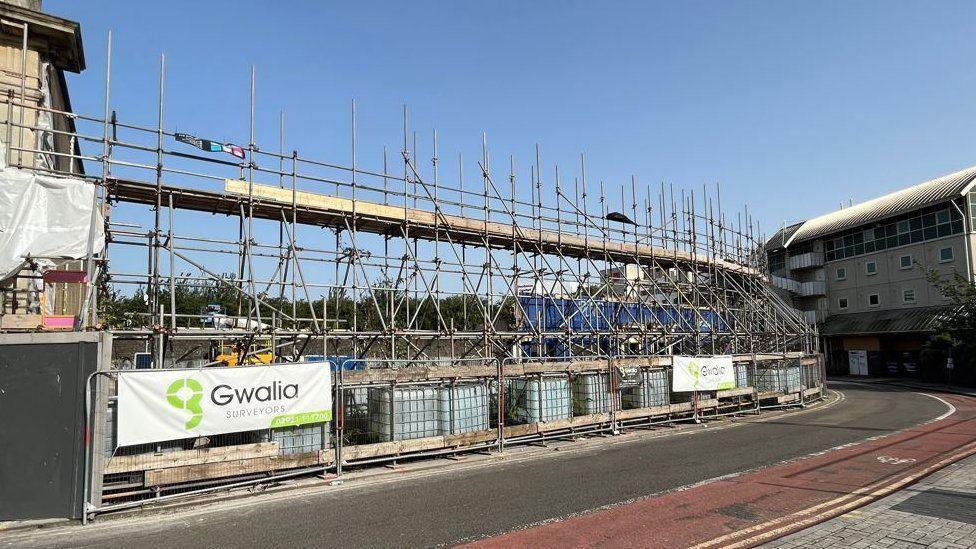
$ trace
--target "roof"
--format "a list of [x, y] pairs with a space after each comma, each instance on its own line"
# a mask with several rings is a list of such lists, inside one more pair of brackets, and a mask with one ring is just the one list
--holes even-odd
[[777, 231], [772, 237], [767, 240], [766, 247], [767, 251], [776, 251], [785, 247], [785, 245], [796, 231], [805, 223], [801, 221], [788, 226], [785, 226]]
[[[73, 72], [80, 73], [86, 68], [80, 26], [77, 22], [0, 0], [0, 15], [4, 20], [17, 24], [27, 23], [29, 40], [43, 40], [51, 60], [55, 67]], [[11, 29], [6, 25], [0, 25], [0, 31], [8, 33], [13, 32], [19, 37], [21, 32], [18, 27]], [[40, 46], [36, 43], [31, 45], [32, 50]]]
[[834, 315], [827, 318], [820, 327], [820, 335], [852, 335], [913, 332], [922, 333], [934, 331], [936, 323], [951, 311], [952, 307], [944, 306], [894, 309]]
[[846, 208], [808, 220], [799, 224], [787, 235], [785, 245], [774, 242], [777, 236], [770, 240], [771, 248], [784, 247], [859, 226], [872, 223], [904, 213], [940, 203], [967, 194], [976, 183], [976, 166], [974, 166], [928, 181]]

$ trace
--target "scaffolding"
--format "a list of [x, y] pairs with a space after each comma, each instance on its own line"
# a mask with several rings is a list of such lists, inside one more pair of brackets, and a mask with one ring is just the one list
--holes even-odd
[[[269, 336], [278, 350], [305, 350], [311, 337], [322, 353], [405, 360], [472, 357], [778, 353], [816, 351], [815, 331], [769, 286], [761, 235], [749, 212], [730, 218], [722, 210], [720, 187], [676, 192], [672, 186], [639, 188], [636, 178], [619, 188], [619, 204], [588, 175], [584, 154], [570, 184], [557, 166], [545, 167], [537, 146], [525, 180], [511, 155], [499, 175], [484, 135], [482, 157], [469, 166], [458, 156], [454, 181], [444, 177], [436, 131], [431, 139], [431, 158], [421, 161], [404, 106], [401, 149], [393, 160], [385, 149], [380, 170], [361, 165], [358, 154], [355, 103], [350, 106], [350, 157], [345, 163], [314, 160], [284, 149], [283, 116], [277, 153], [255, 142], [253, 67], [250, 90], [249, 140], [239, 157], [191, 152], [164, 123], [165, 64], [161, 58], [155, 127], [122, 122], [110, 105], [111, 72], [105, 78], [105, 112], [98, 118], [26, 104], [10, 94], [5, 100], [9, 113], [30, 108], [73, 119], [79, 130], [69, 135], [81, 151], [44, 151], [12, 144], [7, 151], [9, 166], [42, 153], [85, 163], [106, 212], [107, 253], [84, 259], [92, 286], [82, 314], [87, 328], [99, 325], [108, 288], [144, 288], [146, 309], [115, 328], [118, 336], [150, 340], [154, 364], [163, 365], [172, 340]], [[233, 291], [239, 303], [234, 322], [215, 326], [197, 312], [181, 310], [176, 301], [180, 289], [213, 283]], [[109, 260], [122, 248], [138, 248], [146, 269], [140, 273], [132, 261]], [[114, 220], [142, 206], [152, 226]], [[213, 238], [214, 223], [236, 224], [236, 238]], [[14, 117], [7, 118], [7, 134], [22, 127]], [[231, 275], [215, 265], [234, 264]], [[251, 346], [244, 355], [266, 351]], [[30, 169], [59, 172], [31, 164]]]
[[[181, 134], [165, 119], [166, 59], [160, 56], [155, 122], [125, 122], [112, 107], [112, 42], [109, 34], [102, 115], [94, 116], [54, 109], [9, 92], [2, 101], [8, 114], [32, 110], [73, 122], [67, 129], [29, 125], [37, 116], [7, 116], [5, 134], [50, 133], [74, 146], [54, 151], [7, 139], [6, 165], [85, 180], [96, 186], [92, 224], [104, 217], [105, 252], [90, 243], [84, 263], [86, 285], [78, 317], [83, 329], [110, 329], [116, 341], [133, 344], [151, 368], [198, 367], [233, 364], [329, 360], [336, 374], [336, 400], [343, 408], [322, 445], [331, 455], [294, 463], [341, 468], [344, 463], [446, 448], [502, 447], [505, 440], [526, 440], [547, 430], [520, 424], [504, 394], [518, 387], [544, 388], [597, 372], [609, 393], [598, 411], [552, 423], [547, 429], [616, 430], [620, 424], [683, 414], [697, 419], [703, 408], [752, 409], [757, 393], [748, 386], [686, 402], [623, 411], [616, 374], [624, 366], [659, 372], [674, 355], [733, 355], [737, 365], [754, 369], [761, 360], [793, 361], [817, 371], [789, 402], [803, 403], [809, 389], [822, 387], [816, 330], [770, 286], [761, 230], [749, 212], [726, 215], [719, 185], [690, 190], [639, 184], [636, 177], [614, 188], [591, 176], [583, 153], [572, 174], [544, 163], [537, 145], [526, 163], [509, 154], [499, 163], [482, 133], [480, 159], [443, 161], [437, 133], [422, 137], [410, 127], [409, 109], [404, 105], [397, 152], [376, 151], [377, 167], [362, 163], [354, 100], [349, 108], [349, 158], [329, 162], [286, 150], [283, 113], [273, 147], [257, 141], [254, 67], [250, 68], [247, 142], [240, 145]], [[393, 412], [409, 384], [421, 384], [454, 437], [404, 446]], [[183, 297], [194, 290], [224, 292], [231, 299], [206, 311], [194, 310]], [[142, 295], [142, 307], [115, 315], [116, 301]], [[457, 405], [458, 382], [480, 405], [471, 409]], [[353, 416], [364, 425], [383, 425], [384, 433], [354, 433]], [[456, 434], [459, 417], [478, 427], [471, 433]], [[417, 143], [426, 139], [431, 152], [423, 159]], [[130, 472], [111, 465], [104, 469], [118, 475]], [[266, 438], [247, 440], [250, 445], [268, 445]], [[38, 163], [41, 154], [60, 161]], [[117, 355], [116, 368], [130, 367]]]

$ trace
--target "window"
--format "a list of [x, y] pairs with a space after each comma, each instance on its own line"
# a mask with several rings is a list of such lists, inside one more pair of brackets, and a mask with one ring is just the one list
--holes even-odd
[[[839, 235], [824, 240], [824, 253], [826, 261], [832, 261], [874, 252], [960, 233], [964, 231], [963, 215], [954, 208], [934, 207], [901, 216], [886, 223], [880, 223], [867, 227], [860, 227]], [[969, 210], [976, 225], [976, 191], [969, 194]]]
[[848, 307], [848, 299], [846, 298], [839, 298], [838, 303], [839, 310], [840, 309], [847, 309]]
[[915, 303], [915, 289], [903, 289], [903, 303]]
[[944, 247], [939, 250], [939, 262], [948, 262], [953, 260], [953, 247]]
[[865, 268], [867, 275], [873, 275], [877, 274], [877, 261], [870, 261], [865, 264]]
[[839, 280], [846, 280], [846, 268], [842, 267], [840, 267], [836, 269], [836, 279]]
[[900, 269], [910, 269], [912, 266], [912, 255], [901, 255], [900, 258]]
[[968, 196], [969, 205], [970, 221], [970, 230], [973, 230], [973, 227], [976, 227], [976, 191], [971, 191]]
[[879, 294], [870, 294], [868, 297], [868, 305], [871, 307], [875, 307], [879, 306], [880, 302], [880, 299]]

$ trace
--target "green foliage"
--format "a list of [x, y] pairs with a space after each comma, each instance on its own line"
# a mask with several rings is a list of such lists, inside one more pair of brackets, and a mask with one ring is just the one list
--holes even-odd
[[[468, 294], [448, 296], [439, 300], [416, 296], [394, 288], [386, 281], [354, 300], [346, 289], [330, 289], [326, 296], [313, 300], [297, 299], [293, 305], [288, 297], [260, 295], [261, 318], [267, 324], [274, 313], [282, 329], [311, 329], [313, 315], [316, 320], [328, 319], [327, 328], [333, 330], [383, 331], [404, 328], [412, 323], [415, 329], [431, 331], [480, 331], [485, 323], [484, 311], [489, 308], [497, 329], [513, 325], [515, 300], [510, 297], [492, 303], [482, 297]], [[178, 326], [201, 326], [198, 317], [212, 304], [219, 304], [229, 316], [247, 316], [250, 303], [233, 285], [233, 275], [224, 275], [221, 280], [199, 281], [184, 277], [174, 280], [176, 314], [185, 316], [178, 319]], [[101, 303], [102, 321], [107, 327], [116, 328], [147, 327], [151, 317], [145, 289], [141, 286], [129, 297], [110, 286]], [[169, 312], [170, 289], [167, 281], [160, 289], [158, 302]], [[273, 310], [300, 319], [294, 323]]]
[[934, 270], [926, 270], [927, 280], [949, 301], [949, 310], [936, 321], [936, 334], [926, 345], [921, 354], [920, 359], [923, 377], [936, 381], [949, 381], [945, 368], [946, 360], [951, 357], [954, 363], [951, 380], [953, 384], [976, 386], [976, 284], [955, 270], [950, 277], [944, 277]]

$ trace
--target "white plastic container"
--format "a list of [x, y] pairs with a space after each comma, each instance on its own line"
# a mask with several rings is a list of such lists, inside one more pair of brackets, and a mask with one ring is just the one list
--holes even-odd
[[439, 429], [441, 434], [458, 434], [488, 429], [488, 398], [485, 384], [458, 384], [452, 387], [441, 387], [439, 394], [439, 405], [438, 409]]
[[569, 382], [567, 378], [559, 378], [542, 378], [541, 387], [539, 378], [529, 379], [513, 379], [509, 381], [509, 387], [507, 394], [511, 407], [513, 420], [518, 423], [534, 423], [555, 421], [571, 418], [572, 404]]
[[368, 388], [368, 428], [371, 440], [375, 442], [397, 441], [436, 436], [440, 435], [440, 424], [438, 415], [439, 389], [431, 387], [399, 387], [394, 389], [386, 388]]

